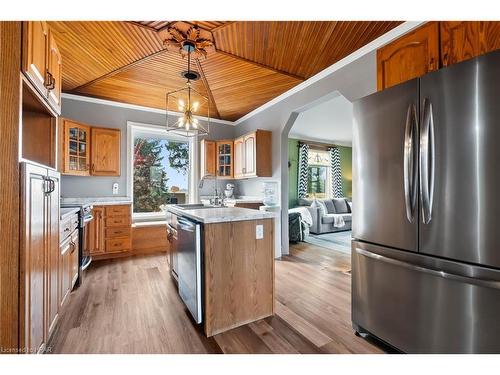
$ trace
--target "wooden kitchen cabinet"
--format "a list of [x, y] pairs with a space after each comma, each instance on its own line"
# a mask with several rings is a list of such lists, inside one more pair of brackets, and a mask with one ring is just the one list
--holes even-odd
[[23, 23], [23, 41], [22, 64], [22, 69], [25, 75], [56, 112], [60, 115], [61, 105], [60, 101], [62, 82], [62, 59], [54, 37], [45, 21], [27, 21]]
[[207, 175], [215, 175], [216, 171], [216, 141], [202, 139], [200, 143], [201, 162], [200, 163], [200, 177]]
[[92, 127], [91, 132], [91, 174], [97, 176], [120, 176], [120, 130], [118, 129], [100, 128]]
[[53, 32], [49, 31], [48, 46], [48, 69], [52, 82], [51, 81], [52, 88], [48, 92], [48, 99], [53, 108], [59, 113], [61, 112], [61, 102], [62, 80], [62, 57], [57, 45]]
[[409, 33], [377, 50], [377, 89], [381, 90], [423, 75], [439, 68], [439, 22], [430, 22]]
[[90, 253], [94, 259], [98, 260], [112, 257], [116, 255], [122, 255], [130, 253], [132, 245], [131, 226], [131, 205], [127, 204], [124, 205], [93, 206], [93, 213], [94, 219], [91, 223], [88, 233], [88, 240]]
[[234, 141], [234, 178], [240, 178], [263, 177], [272, 177], [272, 134], [270, 131], [260, 130], [244, 135]]
[[464, 61], [500, 48], [500, 22], [496, 21], [444, 21], [440, 23], [440, 32], [441, 44], [440, 42], [442, 65], [443, 67]]
[[63, 138], [62, 136], [61, 158], [60, 162], [61, 168], [61, 173], [68, 175], [85, 176], [90, 176], [90, 126], [67, 119], [63, 119], [62, 124], [62, 128]]
[[29, 353], [36, 353], [43, 350], [54, 325], [58, 311], [58, 273], [60, 268], [58, 256], [59, 248], [59, 174], [55, 172], [39, 166], [27, 163], [21, 163], [21, 214], [20, 295], [20, 349]]
[[235, 178], [239, 178], [243, 177], [244, 173], [243, 174], [244, 166], [244, 144], [243, 137], [240, 137], [234, 141], [234, 176]]
[[89, 230], [87, 232], [88, 237], [87, 240], [88, 245], [91, 256], [97, 255], [104, 254], [105, 250], [104, 238], [105, 238], [104, 212], [104, 207], [100, 206], [93, 206], [93, 215], [94, 219], [90, 222], [89, 226]]
[[49, 83], [46, 81], [47, 77], [46, 73], [47, 67], [48, 40], [49, 36], [48, 26], [46, 21], [31, 21], [23, 23], [23, 45], [22, 62], [23, 72], [37, 89], [45, 96], [47, 92], [46, 84]]
[[66, 301], [66, 298], [69, 293], [71, 283], [69, 270], [71, 266], [71, 256], [70, 256], [73, 246], [74, 246], [71, 239], [71, 236], [69, 236], [61, 243], [60, 250], [60, 276], [59, 293], [60, 297], [59, 301], [61, 308]]
[[60, 157], [60, 172], [66, 175], [85, 176], [120, 176], [120, 151], [121, 133], [119, 129], [101, 128], [94, 127], [69, 119], [63, 119], [59, 138], [61, 159]]
[[59, 287], [60, 275], [60, 260], [59, 243], [60, 237], [59, 233], [60, 229], [59, 203], [60, 193], [60, 174], [54, 171], [48, 170], [47, 177], [54, 181], [53, 187], [48, 186], [52, 191], [50, 194], [46, 194], [46, 208], [48, 208], [47, 217], [48, 222], [47, 225], [49, 229], [48, 234], [46, 237], [48, 251], [47, 256], [47, 329], [46, 335], [49, 337], [53, 331], [58, 318], [60, 301]]
[[500, 22], [496, 21], [443, 21], [439, 22], [430, 22], [377, 50], [377, 88], [381, 90], [423, 75], [429, 72], [467, 60], [500, 48]]
[[233, 178], [233, 158], [234, 160], [233, 151], [233, 141], [228, 140], [216, 141], [216, 170], [217, 176], [223, 179], [226, 178]]

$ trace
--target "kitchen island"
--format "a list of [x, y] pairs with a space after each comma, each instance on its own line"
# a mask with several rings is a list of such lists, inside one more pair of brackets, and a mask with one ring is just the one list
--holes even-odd
[[[274, 214], [250, 209], [232, 207], [216, 208], [183, 208], [173, 205], [168, 208], [167, 220], [170, 233], [169, 237], [171, 251], [170, 262], [173, 277], [178, 280], [180, 295], [196, 321], [203, 324], [206, 336], [211, 336], [274, 314]], [[194, 269], [196, 262], [199, 267], [198, 272]], [[194, 227], [196, 235], [189, 237], [193, 231]], [[199, 304], [193, 302], [197, 297]]]

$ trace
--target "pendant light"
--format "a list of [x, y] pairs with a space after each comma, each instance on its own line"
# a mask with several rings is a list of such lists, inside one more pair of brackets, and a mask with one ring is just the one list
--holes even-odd
[[166, 128], [167, 132], [172, 133], [186, 137], [196, 137], [209, 134], [210, 118], [210, 100], [192, 87], [192, 81], [199, 79], [199, 74], [191, 69], [191, 54], [195, 49], [195, 45], [191, 40], [187, 40], [182, 43], [182, 49], [187, 52], [187, 61], [188, 69], [180, 74], [187, 80], [184, 88], [166, 93]]

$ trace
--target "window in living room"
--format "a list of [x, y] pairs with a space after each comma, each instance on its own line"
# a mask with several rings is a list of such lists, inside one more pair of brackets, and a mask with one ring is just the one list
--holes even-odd
[[331, 171], [329, 155], [328, 151], [318, 150], [310, 150], [308, 157], [308, 170], [307, 193], [307, 197], [322, 198], [330, 197], [331, 187], [331, 179], [330, 175]]

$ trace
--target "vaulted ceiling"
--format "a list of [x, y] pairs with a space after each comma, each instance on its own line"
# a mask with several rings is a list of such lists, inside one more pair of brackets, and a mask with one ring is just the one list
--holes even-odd
[[177, 51], [165, 48], [163, 41], [170, 37], [169, 28], [173, 26], [184, 31], [195, 24], [200, 29], [200, 36], [213, 41], [215, 47], [206, 58], [195, 59], [193, 67], [202, 77], [193, 84], [195, 89], [211, 99], [211, 117], [233, 121], [293, 87], [397, 26], [401, 22], [391, 21], [279, 21], [275, 22], [261, 21], [149, 21], [131, 22], [55, 21], [49, 23], [55, 34], [63, 59], [63, 92], [164, 109], [166, 92], [182, 87], [186, 80], [179, 74], [186, 69], [186, 62]]

